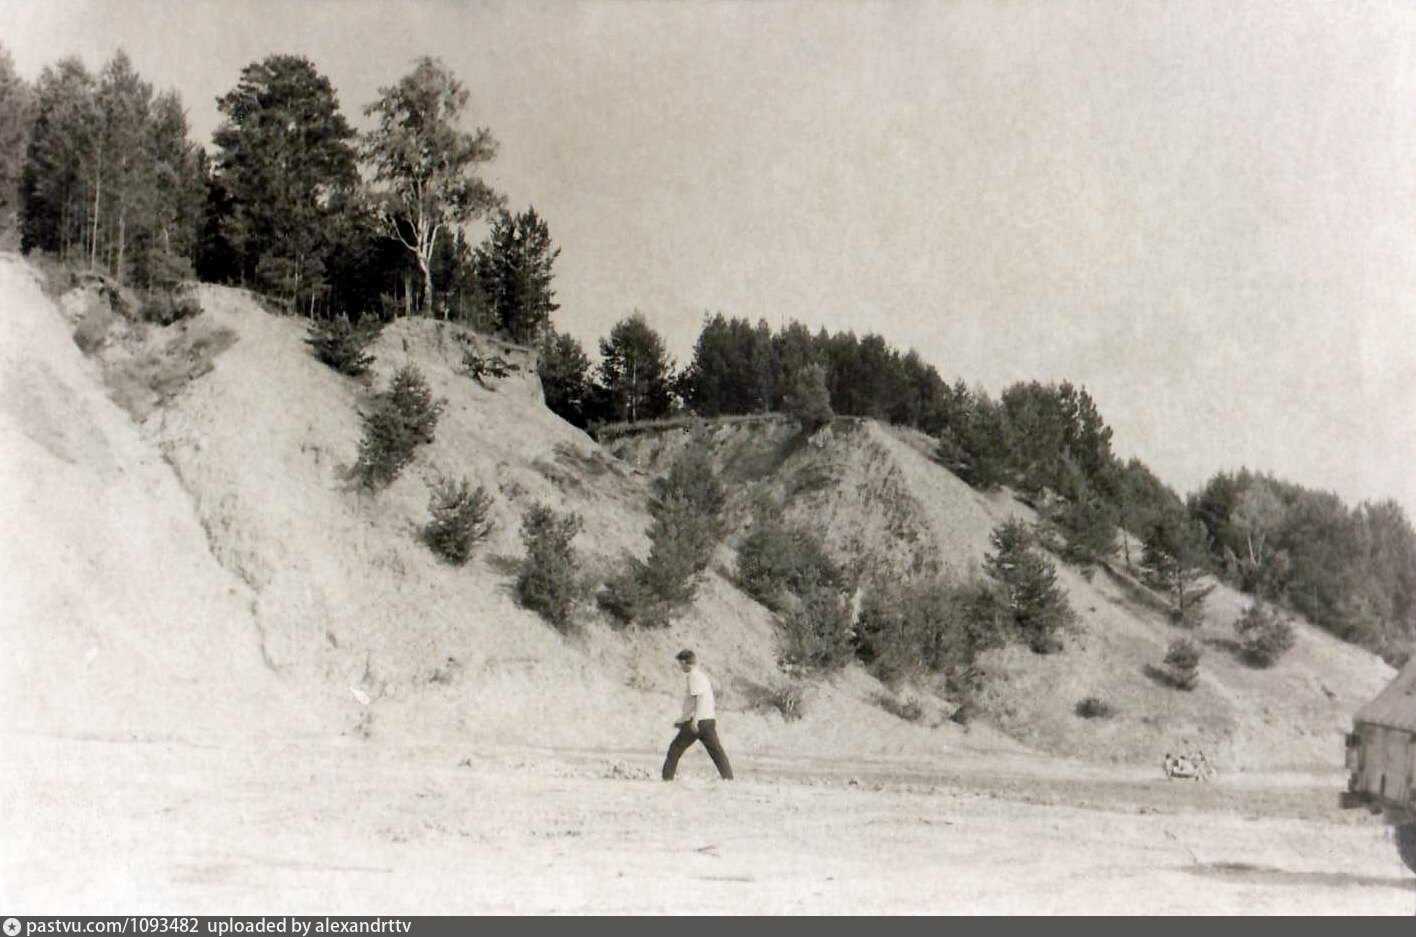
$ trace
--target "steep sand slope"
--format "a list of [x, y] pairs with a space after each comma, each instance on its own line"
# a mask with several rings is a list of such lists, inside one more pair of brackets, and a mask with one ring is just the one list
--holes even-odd
[[81, 356], [66, 327], [30, 270], [11, 257], [0, 257], [0, 527], [0, 595], [0, 696], [6, 733], [44, 732], [111, 738], [210, 738], [308, 730], [309, 722], [261, 659], [252, 591], [213, 558], [204, 533], [193, 517], [190, 501], [156, 451], [144, 443], [127, 415], [102, 394], [95, 367]]
[[[91, 656], [87, 637], [57, 638], [46, 625], [55, 608], [74, 606], [66, 631], [83, 636], [98, 617], [131, 638], [131, 654], [150, 657], [154, 674], [130, 679], [131, 665], [105, 673], [114, 685], [95, 688], [87, 710], [139, 695], [164, 716], [164, 731], [182, 732], [208, 696], [233, 703], [231, 723], [242, 731], [284, 733], [300, 726], [353, 737], [454, 738], [489, 743], [660, 750], [678, 704], [673, 652], [694, 645], [718, 680], [727, 736], [736, 752], [815, 752], [823, 745], [864, 754], [906, 755], [961, 744], [1009, 747], [990, 733], [908, 725], [872, 703], [880, 686], [857, 669], [806, 689], [807, 717], [788, 724], [763, 699], [785, 681], [775, 668], [775, 633], [768, 614], [711, 571], [695, 606], [666, 630], [616, 632], [587, 599], [577, 614], [581, 631], [565, 637], [516, 604], [511, 593], [521, 513], [536, 501], [581, 515], [585, 527], [577, 541], [589, 585], [627, 554], [646, 554], [648, 475], [623, 464], [545, 409], [525, 351], [498, 346], [443, 323], [409, 319], [389, 326], [376, 344], [374, 373], [358, 381], [337, 374], [310, 357], [302, 321], [270, 315], [241, 291], [201, 286], [202, 315], [166, 328], [133, 325], [95, 308], [93, 298], [72, 293], [58, 310], [13, 266], [11, 281], [23, 282], [27, 324], [10, 344], [17, 359], [66, 362], [75, 391], [24, 379], [31, 401], [8, 394], [30, 437], [78, 432], [73, 399], [102, 412], [122, 446], [96, 442], [74, 456], [89, 488], [78, 494], [38, 455], [10, 465], [12, 524], [6, 524], [7, 572], [45, 596], [7, 616], [6, 633], [30, 641], [11, 656], [7, 692], [21, 698], [62, 682], [45, 668], [81, 668]], [[360, 408], [406, 362], [418, 366], [446, 405], [436, 436], [394, 485], [373, 496], [350, 487], [347, 475], [361, 436]], [[494, 493], [496, 529], [467, 567], [453, 568], [438, 560], [419, 540], [431, 486], [439, 476], [465, 477]], [[467, 343], [508, 356], [522, 370], [485, 388], [460, 372]], [[97, 368], [80, 357], [66, 331], [78, 326], [102, 363], [109, 392], [128, 407], [137, 424], [103, 397]], [[73, 516], [99, 529], [64, 531], [43, 520], [67, 504]], [[141, 499], [107, 481], [130, 473], [129, 463], [143, 468]], [[18, 556], [21, 540], [8, 531], [47, 529], [44, 547]], [[68, 573], [75, 563], [122, 566], [81, 583]], [[150, 624], [181, 618], [192, 626], [172, 636]], [[78, 731], [74, 723], [51, 720], [34, 725], [56, 733]], [[297, 702], [271, 711], [245, 704], [292, 698]], [[130, 724], [127, 703], [110, 713], [118, 726]], [[230, 648], [208, 633], [231, 631]]]

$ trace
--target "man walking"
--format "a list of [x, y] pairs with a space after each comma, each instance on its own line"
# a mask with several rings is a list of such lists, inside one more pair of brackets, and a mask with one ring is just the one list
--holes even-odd
[[733, 780], [731, 766], [716, 733], [715, 705], [713, 691], [708, 677], [696, 664], [694, 651], [685, 649], [675, 656], [685, 677], [685, 692], [681, 717], [675, 724], [679, 730], [670, 744], [662, 770], [662, 778], [666, 781], [673, 780], [680, 757], [696, 741], [702, 741], [723, 780]]

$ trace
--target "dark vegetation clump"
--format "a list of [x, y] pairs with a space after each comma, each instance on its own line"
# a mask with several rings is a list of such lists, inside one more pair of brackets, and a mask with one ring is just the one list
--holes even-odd
[[820, 534], [811, 528], [786, 520], [775, 505], [763, 504], [757, 507], [751, 528], [739, 545], [737, 553], [737, 578], [739, 586], [760, 603], [773, 610], [782, 609], [787, 594], [800, 594], [813, 585], [822, 585], [839, 590], [846, 590], [849, 577], [826, 553]]
[[354, 326], [343, 314], [331, 319], [316, 320], [310, 323], [306, 340], [316, 358], [340, 373], [353, 377], [363, 375], [376, 359], [366, 350], [378, 336], [379, 324]]
[[1074, 709], [1074, 714], [1081, 718], [1090, 719], [1107, 719], [1112, 717], [1115, 712], [1112, 706], [1104, 700], [1095, 696], [1088, 696], [1077, 703]]
[[782, 403], [783, 412], [798, 423], [804, 433], [809, 435], [830, 424], [834, 417], [827, 385], [826, 369], [821, 364], [810, 364], [792, 376]]
[[873, 697], [874, 702], [887, 712], [907, 722], [918, 722], [924, 717], [924, 708], [918, 701], [913, 699], [902, 701], [890, 694], [880, 693]]
[[998, 586], [1002, 613], [1014, 632], [1036, 653], [1049, 654], [1062, 650], [1062, 632], [1076, 618], [1067, 601], [1065, 592], [1057, 582], [1056, 570], [1052, 563], [1035, 550], [1033, 532], [1019, 519], [1011, 519], [994, 528], [990, 537], [994, 550], [985, 556], [984, 570]]
[[806, 527], [785, 521], [776, 505], [764, 504], [758, 506], [751, 528], [738, 547], [737, 576], [740, 587], [759, 602], [776, 613], [783, 638], [778, 662], [789, 670], [826, 672], [840, 668], [852, 658], [853, 577], [828, 557], [819, 534]]
[[800, 591], [785, 594], [777, 618], [782, 637], [777, 664], [789, 672], [830, 672], [844, 666], [852, 657], [851, 644], [852, 610], [850, 593], [824, 583], [811, 583]]
[[633, 622], [652, 627], [667, 624], [674, 614], [694, 601], [700, 576], [707, 570], [722, 534], [726, 495], [711, 461], [706, 441], [697, 435], [673, 461], [666, 476], [655, 481], [651, 505], [650, 552], [646, 561], [629, 558], [619, 572], [610, 577], [597, 597], [598, 604], [624, 625]]
[[1158, 672], [1161, 681], [1176, 689], [1187, 691], [1193, 690], [1197, 684], [1199, 675], [1199, 664], [1202, 654], [1201, 648], [1193, 641], [1188, 638], [1181, 638], [1171, 643], [1163, 660], [1164, 669]]
[[1279, 614], [1273, 607], [1261, 602], [1255, 602], [1233, 623], [1239, 638], [1242, 659], [1249, 665], [1258, 668], [1269, 668], [1295, 643], [1294, 630], [1291, 618]]
[[1145, 538], [1142, 559], [1143, 570], [1146, 582], [1167, 594], [1169, 605], [1168, 612], [1171, 623], [1189, 629], [1198, 628], [1202, 621], [1202, 604], [1214, 585], [1203, 586], [1199, 584], [1209, 558], [1205, 553], [1202, 524], [1184, 518], [1172, 517], [1158, 520], [1153, 523]]
[[453, 565], [463, 565], [468, 561], [475, 546], [491, 533], [492, 524], [488, 517], [493, 499], [481, 485], [473, 490], [465, 477], [456, 481], [440, 476], [430, 496], [429, 507], [430, 519], [423, 529], [423, 540], [435, 553]]
[[800, 720], [804, 714], [805, 687], [801, 682], [794, 680], [768, 686], [748, 686], [747, 697], [753, 710], [761, 712], [778, 712], [786, 722]]
[[611, 616], [618, 625], [627, 626], [636, 622], [645, 627], [655, 627], [668, 623], [659, 603], [646, 585], [646, 565], [636, 557], [628, 556], [622, 562], [620, 569], [608, 577], [595, 596], [597, 605]]
[[445, 403], [434, 400], [425, 378], [414, 365], [406, 365], [396, 373], [388, 389], [378, 394], [364, 416], [364, 432], [353, 474], [360, 485], [369, 490], [378, 490], [393, 482], [412, 459], [417, 446], [433, 442], [437, 423]]
[[536, 504], [523, 515], [520, 535], [526, 550], [516, 581], [516, 596], [522, 606], [534, 611], [562, 632], [573, 630], [572, 610], [578, 591], [576, 579], [579, 563], [572, 541], [582, 528], [581, 518], [572, 513], [559, 513], [544, 505]]
[[169, 289], [150, 289], [139, 302], [139, 320], [162, 326], [166, 326], [199, 315], [202, 311], [201, 304], [193, 290], [174, 287]]
[[877, 583], [864, 590], [854, 631], [854, 655], [880, 680], [887, 683], [922, 672], [944, 674], [946, 691], [963, 712], [961, 721], [975, 711], [984, 680], [977, 661], [981, 652], [1004, 645], [1010, 633], [993, 588], [983, 583], [955, 585], [941, 578], [901, 583]]

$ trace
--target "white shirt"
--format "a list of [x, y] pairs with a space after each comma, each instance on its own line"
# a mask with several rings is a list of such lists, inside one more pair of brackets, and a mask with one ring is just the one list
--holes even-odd
[[680, 721], [715, 719], [715, 704], [713, 691], [707, 675], [696, 665], [689, 669], [685, 675], [685, 692], [681, 717]]

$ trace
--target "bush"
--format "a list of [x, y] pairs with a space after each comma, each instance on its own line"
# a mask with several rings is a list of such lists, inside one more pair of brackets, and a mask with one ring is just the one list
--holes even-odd
[[463, 364], [464, 372], [484, 388], [492, 389], [488, 384], [486, 379], [504, 379], [511, 373], [512, 367], [508, 361], [499, 355], [485, 356], [474, 350], [466, 350], [463, 356]]
[[396, 373], [389, 388], [375, 397], [373, 404], [364, 416], [364, 432], [353, 474], [362, 486], [370, 490], [376, 490], [392, 483], [411, 460], [418, 445], [432, 443], [436, 425], [446, 402], [434, 400], [423, 374], [413, 365], [406, 365]]
[[516, 595], [521, 605], [536, 612], [564, 633], [572, 629], [570, 613], [575, 599], [578, 561], [571, 542], [582, 527], [580, 517], [573, 514], [559, 514], [546, 506], [538, 504], [529, 509], [523, 517], [520, 533], [527, 554], [522, 563], [516, 584]]
[[778, 660], [779, 666], [805, 672], [829, 672], [844, 666], [851, 657], [851, 638], [852, 612], [850, 596], [828, 585], [815, 584], [798, 593], [792, 593], [778, 618], [783, 632], [783, 644]]
[[822, 584], [845, 590], [850, 577], [826, 554], [820, 535], [805, 527], [786, 522], [774, 508], [759, 507], [752, 526], [737, 550], [737, 578], [739, 586], [760, 603], [774, 610], [781, 608], [787, 593], [799, 594], [814, 584]]
[[1144, 541], [1142, 562], [1145, 578], [1152, 586], [1165, 590], [1170, 598], [1169, 618], [1172, 624], [1191, 629], [1197, 628], [1202, 623], [1202, 603], [1214, 586], [1202, 587], [1198, 584], [1204, 571], [1200, 565], [1205, 559], [1203, 528], [1181, 517], [1166, 516], [1155, 521]]
[[435, 553], [455, 565], [462, 565], [470, 558], [473, 547], [491, 533], [492, 525], [488, 517], [492, 501], [491, 497], [481, 485], [473, 491], [465, 477], [456, 482], [441, 476], [430, 496], [429, 509], [431, 520], [423, 529], [423, 539]]
[[841, 667], [852, 657], [852, 596], [855, 587], [849, 574], [828, 557], [818, 534], [806, 528], [786, 523], [774, 508], [761, 507], [737, 552], [737, 576], [740, 587], [764, 606], [779, 613], [778, 622], [783, 632], [783, 645], [778, 663], [805, 670], [832, 670]]
[[865, 592], [855, 630], [855, 654], [879, 679], [888, 680], [918, 671], [945, 672], [955, 665], [971, 662], [978, 651], [1001, 644], [1001, 634], [991, 609], [980, 609], [978, 586], [954, 587], [942, 580], [873, 587]]
[[769, 687], [756, 687], [752, 689], [752, 709], [759, 711], [778, 711], [786, 722], [802, 719], [804, 711], [804, 689], [801, 683], [793, 681]]
[[798, 423], [804, 432], [809, 435], [822, 427], [830, 424], [834, 418], [827, 382], [826, 368], [819, 364], [809, 364], [793, 375], [782, 401], [782, 411]]
[[378, 334], [378, 325], [355, 328], [344, 314], [336, 318], [312, 322], [305, 340], [318, 360], [339, 372], [354, 377], [364, 374], [376, 359], [366, 351]]
[[143, 321], [165, 326], [200, 314], [202, 310], [199, 302], [193, 293], [186, 291], [171, 292], [163, 290], [149, 292], [141, 301], [139, 307], [139, 318]]
[[909, 700], [902, 702], [892, 695], [886, 694], [876, 694], [873, 699], [875, 703], [887, 712], [903, 720], [910, 722], [918, 722], [924, 715], [923, 706], [916, 700]]
[[984, 570], [1001, 587], [1004, 607], [1014, 629], [1035, 653], [1046, 654], [1062, 650], [1060, 631], [1075, 618], [1064, 593], [1057, 583], [1055, 566], [1032, 549], [1033, 537], [1026, 524], [1016, 519], [1011, 519], [994, 528], [990, 538], [996, 552], [985, 555]]
[[646, 568], [644, 563], [631, 556], [626, 561], [621, 571], [608, 579], [596, 597], [597, 604], [614, 618], [618, 624], [625, 626], [635, 623], [650, 627], [667, 623], [667, 615], [659, 608], [659, 604], [646, 584]]
[[1198, 667], [1202, 652], [1198, 645], [1187, 638], [1182, 638], [1171, 643], [1164, 658], [1165, 672], [1171, 686], [1186, 691], [1192, 690], [1198, 682]]
[[1103, 719], [1110, 718], [1114, 713], [1113, 708], [1106, 701], [1094, 696], [1090, 696], [1083, 699], [1076, 704], [1073, 712], [1079, 717], [1089, 719], [1099, 718]]
[[881, 680], [888, 681], [922, 671], [943, 674], [949, 698], [960, 705], [954, 719], [962, 724], [977, 710], [977, 699], [983, 688], [983, 675], [977, 663], [980, 652], [1003, 645], [1012, 628], [1009, 619], [1000, 612], [1000, 600], [994, 589], [983, 583], [956, 585], [940, 580], [873, 587], [865, 592], [855, 630], [855, 655]]
[[1285, 652], [1293, 646], [1295, 638], [1291, 619], [1280, 616], [1272, 606], [1256, 601], [1233, 623], [1240, 639], [1242, 657], [1250, 665], [1261, 668], [1269, 667]]

